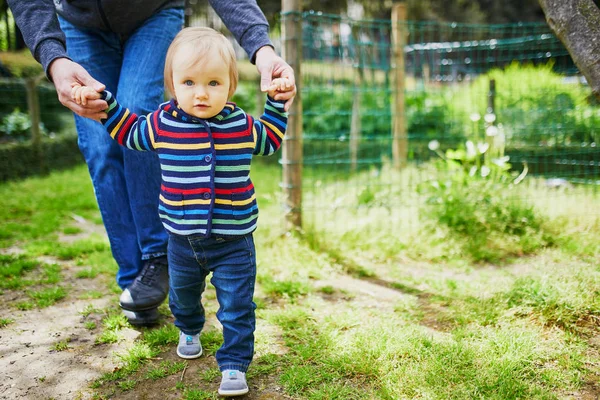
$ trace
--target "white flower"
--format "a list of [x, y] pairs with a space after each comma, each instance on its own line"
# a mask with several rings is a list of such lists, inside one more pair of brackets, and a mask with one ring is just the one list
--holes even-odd
[[485, 122], [490, 124], [496, 120], [496, 115], [492, 113], [486, 113], [484, 117]]
[[484, 154], [489, 148], [489, 145], [490, 144], [481, 142], [477, 144], [477, 148], [480, 154]]
[[431, 151], [435, 151], [439, 149], [440, 148], [440, 144], [437, 140], [433, 140], [429, 142], [428, 147]]
[[499, 131], [497, 127], [493, 125], [490, 125], [490, 126], [486, 128], [486, 135], [489, 136], [495, 136], [497, 135]]
[[473, 142], [469, 140], [469, 141], [466, 142], [466, 146], [467, 156], [468, 158], [472, 158], [476, 156], [477, 155], [476, 148]]

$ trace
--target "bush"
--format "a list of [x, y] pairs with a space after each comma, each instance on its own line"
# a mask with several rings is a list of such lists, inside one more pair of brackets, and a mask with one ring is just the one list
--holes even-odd
[[[64, 116], [70, 114], [70, 111], [63, 106], [59, 101], [54, 87], [50, 84], [45, 83], [38, 86], [38, 95], [40, 106], [41, 120], [47, 131], [58, 133], [64, 128]], [[24, 81], [20, 79], [0, 79], [0, 120], [2, 120], [14, 112], [15, 108], [21, 110], [26, 113], [28, 109], [27, 98], [27, 94]]]
[[[477, 146], [468, 141], [466, 148], [446, 151], [443, 162], [437, 164], [436, 178], [420, 186], [420, 191], [428, 197], [423, 207], [423, 213], [429, 220], [427, 225], [431, 231], [442, 227], [448, 231], [449, 242], [457, 244], [465, 255], [476, 261], [496, 262], [507, 257], [528, 254], [555, 243], [555, 237], [545, 224], [543, 219], [533, 207], [521, 201], [514, 193], [517, 183], [525, 178], [524, 172], [516, 180], [508, 171], [511, 167], [506, 157], [491, 161], [491, 157], [482, 158], [488, 147], [482, 143]], [[431, 149], [437, 151], [436, 144]]]
[[83, 157], [82, 157], [77, 144], [77, 136], [74, 134], [67, 134], [52, 138], [43, 138], [40, 153], [33, 147], [31, 141], [25, 142], [17, 142], [0, 145], [0, 182], [45, 173], [51, 170], [67, 168], [83, 162]]
[[[0, 140], [19, 140], [21, 141], [31, 139], [31, 132], [30, 130], [32, 125], [28, 114], [23, 113], [17, 108], [10, 114], [5, 116], [0, 123]], [[45, 134], [45, 129], [41, 123], [40, 126], [40, 131]]]
[[10, 72], [15, 78], [20, 78], [35, 77], [44, 73], [41, 65], [34, 59], [29, 50], [26, 49], [18, 52], [0, 52], [0, 60], [2, 63]]
[[542, 65], [522, 65], [515, 62], [504, 69], [494, 69], [479, 77], [470, 85], [460, 86], [454, 95], [454, 100], [447, 112], [462, 116], [462, 124], [470, 133], [483, 132], [484, 118], [479, 119], [475, 124], [469, 117], [473, 114], [482, 116], [486, 114], [487, 103], [485, 100], [489, 91], [489, 83], [492, 78], [496, 81], [495, 106], [496, 123], [502, 124], [510, 146], [535, 145], [541, 144], [550, 145], [600, 141], [600, 109], [590, 104], [591, 90], [578, 83], [565, 83], [565, 76], [553, 72], [553, 63]]

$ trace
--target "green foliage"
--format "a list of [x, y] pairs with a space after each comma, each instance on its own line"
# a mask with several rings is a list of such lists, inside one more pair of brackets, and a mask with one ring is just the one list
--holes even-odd
[[429, 229], [438, 229], [440, 225], [448, 230], [450, 239], [456, 241], [465, 253], [475, 261], [483, 261], [496, 262], [506, 257], [532, 253], [541, 248], [554, 244], [556, 240], [553, 233], [548, 229], [543, 219], [532, 206], [520, 202], [514, 194], [516, 183], [524, 178], [524, 173], [515, 180], [509, 173], [508, 157], [491, 160], [490, 156], [483, 161], [483, 155], [488, 149], [487, 144], [474, 145], [472, 141], [467, 141], [466, 147], [455, 150], [447, 150], [444, 156], [438, 150], [435, 141], [429, 146], [443, 158], [443, 162], [438, 163], [438, 177], [421, 185], [421, 190], [427, 197], [426, 203], [423, 207], [424, 213], [430, 220]]
[[[25, 50], [14, 52], [0, 52], [0, 61], [10, 72], [14, 77], [19, 78], [36, 77], [44, 72], [40, 64], [34, 59], [29, 50], [25, 49]], [[0, 26], [0, 33], [2, 28]]]
[[479, 77], [470, 85], [461, 86], [454, 94], [454, 102], [450, 104], [447, 112], [462, 116], [462, 125], [472, 133], [474, 124], [477, 133], [484, 130], [484, 118], [479, 119], [475, 124], [469, 119], [472, 114], [483, 116], [487, 113], [485, 99], [489, 91], [489, 83], [492, 79], [496, 81], [495, 98], [495, 113], [498, 121], [506, 136], [512, 141], [511, 146], [536, 145], [550, 145], [600, 141], [600, 109], [590, 104], [590, 90], [578, 83], [566, 83], [564, 76], [554, 72], [552, 63], [534, 66], [515, 62], [504, 69], [494, 69]]
[[[0, 139], [10, 140], [10, 139], [23, 141], [31, 138], [31, 121], [28, 114], [22, 112], [16, 107], [13, 112], [7, 115], [5, 115], [0, 124]], [[43, 124], [40, 123], [40, 132], [43, 134], [47, 134]]]
[[[66, 126], [66, 122], [72, 120], [70, 111], [63, 106], [59, 101], [54, 86], [48, 83], [43, 83], [37, 86], [37, 93], [39, 102], [41, 122], [48, 132], [61, 133]], [[17, 108], [25, 113], [28, 109], [26, 85], [24, 79], [4, 78], [0, 80], [0, 118], [4, 119], [8, 115], [12, 113]]]
[[84, 162], [77, 144], [77, 137], [74, 133], [68, 135], [61, 135], [54, 138], [43, 138], [41, 146], [41, 154], [38, 153], [33, 146], [31, 141], [10, 143], [0, 145], [0, 182], [44, 173], [50, 170], [60, 170]]

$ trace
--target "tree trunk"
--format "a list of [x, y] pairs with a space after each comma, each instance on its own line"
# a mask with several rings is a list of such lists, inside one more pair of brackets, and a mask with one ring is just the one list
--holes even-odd
[[548, 24], [565, 46], [571, 55], [575, 63], [588, 82], [595, 96], [600, 100], [600, 10], [595, 4], [593, 0], [538, 0], [545, 14]]

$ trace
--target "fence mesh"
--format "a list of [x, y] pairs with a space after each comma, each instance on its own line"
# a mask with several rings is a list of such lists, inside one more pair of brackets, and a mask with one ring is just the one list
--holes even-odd
[[[302, 51], [303, 154], [302, 211], [305, 228], [336, 236], [359, 232], [410, 234], [419, 228], [423, 206], [431, 199], [426, 190], [444, 172], [437, 163], [452, 149], [464, 165], [494, 162], [503, 166], [510, 164], [511, 180], [520, 180], [520, 185], [506, 185], [510, 197], [534, 206], [549, 217], [586, 218], [599, 216], [600, 158], [599, 150], [600, 110], [565, 49], [544, 23], [486, 25], [401, 21], [396, 24], [386, 20], [355, 20], [335, 15], [307, 12], [283, 14], [283, 23], [291, 19], [302, 25], [302, 36], [281, 38], [301, 45]], [[11, 79], [0, 82], [3, 141], [8, 140], [7, 129], [27, 140], [27, 117], [14, 111], [28, 113], [24, 81]], [[52, 86], [44, 84], [37, 88], [44, 133], [51, 138], [74, 133], [72, 115], [58, 103]], [[245, 108], [257, 114], [260, 103], [255, 94], [256, 82], [241, 83], [235, 99]], [[405, 144], [401, 169], [395, 167], [398, 157], [393, 150], [398, 141]], [[399, 74], [397, 53], [403, 54], [401, 82], [396, 78]], [[402, 41], [394, 47], [393, 38], [399, 31]], [[397, 107], [400, 93], [404, 95], [401, 108]], [[66, 157], [63, 150], [51, 159]], [[405, 129], [394, 128], [395, 121]], [[486, 153], [473, 158], [481, 149]]]
[[[386, 20], [354, 20], [343, 17], [310, 12], [284, 14], [283, 20], [301, 21], [302, 28], [303, 176], [302, 214], [305, 228], [325, 232], [333, 237], [364, 232], [408, 234], [418, 228], [421, 209], [430, 198], [423, 189], [442, 173], [435, 163], [447, 155], [446, 151], [452, 149], [462, 165], [492, 162], [510, 169], [511, 178], [520, 185], [505, 185], [512, 198], [535, 207], [549, 217], [564, 216], [571, 218], [598, 216], [600, 209], [597, 194], [600, 181], [600, 153], [598, 149], [600, 113], [588, 87], [584, 85], [567, 51], [546, 25], [537, 23], [493, 25], [401, 21], [396, 25]], [[394, 137], [407, 143], [404, 168], [394, 168]], [[401, 32], [403, 61], [396, 59], [392, 41], [394, 28]], [[399, 91], [405, 94], [400, 116], [396, 105]], [[397, 64], [404, 64], [402, 82], [396, 82]], [[394, 129], [393, 118], [399, 118], [404, 130]], [[485, 167], [475, 173], [486, 173]]]

